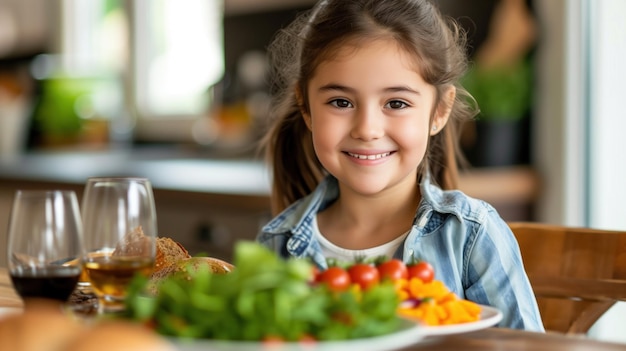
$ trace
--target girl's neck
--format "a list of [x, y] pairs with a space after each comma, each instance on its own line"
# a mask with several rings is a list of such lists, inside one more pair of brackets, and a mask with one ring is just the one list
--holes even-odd
[[340, 197], [329, 208], [318, 214], [317, 220], [320, 231], [328, 240], [341, 247], [348, 249], [363, 249], [382, 245], [402, 235], [410, 229], [421, 197], [417, 182], [411, 191], [403, 191], [399, 189], [392, 190], [388, 193], [376, 196], [364, 196], [344, 190], [340, 187]]

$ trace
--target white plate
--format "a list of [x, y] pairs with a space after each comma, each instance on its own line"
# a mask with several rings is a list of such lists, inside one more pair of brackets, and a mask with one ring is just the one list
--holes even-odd
[[478, 321], [466, 323], [440, 326], [422, 326], [422, 332], [428, 336], [437, 336], [470, 332], [482, 329], [496, 325], [502, 318], [502, 313], [497, 309], [493, 307], [481, 305], [481, 313], [480, 318]]
[[[401, 329], [394, 333], [376, 337], [352, 340], [319, 342], [313, 344], [285, 343], [267, 349], [274, 351], [293, 351], [297, 350], [316, 351], [343, 351], [347, 350], [370, 351], [380, 351], [393, 350], [412, 345], [432, 342], [428, 337], [462, 333], [479, 330], [493, 326], [503, 318], [501, 312], [493, 307], [481, 305], [481, 319], [475, 322], [443, 326], [421, 326], [412, 321], [406, 320]], [[264, 350], [263, 345], [257, 342], [248, 342], [205, 340], [185, 340], [170, 338], [169, 340], [173, 342], [180, 351], [249, 351]]]
[[419, 343], [424, 337], [422, 331], [422, 327], [411, 321], [405, 320], [400, 330], [394, 333], [376, 337], [361, 339], [357, 339], [346, 341], [327, 341], [308, 344], [296, 343], [289, 342], [271, 346], [264, 348], [264, 345], [258, 342], [203, 340], [185, 340], [170, 338], [169, 340], [174, 343], [178, 350], [183, 351], [255, 351], [259, 350], [286, 351], [306, 350], [307, 351], [344, 351], [348, 350], [361, 351], [382, 351], [399, 349], [409, 345]]

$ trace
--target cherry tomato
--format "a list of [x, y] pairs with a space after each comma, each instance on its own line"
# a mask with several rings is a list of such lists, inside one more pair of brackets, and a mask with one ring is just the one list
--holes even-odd
[[317, 341], [317, 339], [312, 335], [307, 333], [303, 333], [298, 339], [298, 342], [305, 345], [314, 345]]
[[395, 281], [408, 278], [408, 271], [407, 267], [404, 262], [398, 259], [391, 259], [380, 263], [377, 267], [381, 280], [388, 279]]
[[372, 265], [364, 263], [356, 263], [348, 268], [348, 273], [351, 279], [352, 283], [357, 284], [361, 287], [362, 290], [366, 290], [371, 287], [379, 283], [380, 279], [380, 275], [377, 268]]
[[408, 278], [417, 278], [421, 279], [425, 283], [430, 283], [434, 278], [434, 268], [429, 263], [424, 261], [418, 262], [407, 266], [408, 272]]
[[350, 276], [347, 271], [342, 268], [337, 266], [333, 266], [321, 272], [317, 275], [316, 282], [326, 284], [331, 291], [338, 292], [344, 291], [348, 289], [351, 283]]

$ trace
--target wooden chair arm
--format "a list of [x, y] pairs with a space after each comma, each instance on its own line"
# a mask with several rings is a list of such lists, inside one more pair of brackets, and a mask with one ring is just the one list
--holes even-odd
[[606, 302], [625, 301], [626, 291], [626, 285], [623, 281], [606, 279], [604, 280], [575, 278], [561, 277], [550, 277], [529, 275], [530, 281], [536, 296], [562, 298], [577, 300], [600, 301]]

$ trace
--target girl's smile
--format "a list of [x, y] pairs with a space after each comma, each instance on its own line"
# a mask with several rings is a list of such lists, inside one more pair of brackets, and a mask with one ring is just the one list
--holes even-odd
[[354, 158], [361, 160], [374, 160], [384, 158], [389, 156], [393, 153], [390, 152], [378, 153], [372, 153], [366, 154], [368, 153], [359, 154], [361, 153], [346, 152], [348, 155]]

